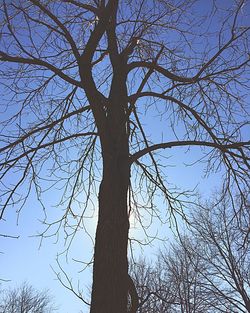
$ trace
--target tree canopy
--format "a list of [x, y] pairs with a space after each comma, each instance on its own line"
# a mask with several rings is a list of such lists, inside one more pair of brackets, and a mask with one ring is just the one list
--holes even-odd
[[134, 280], [137, 288], [139, 297], [138, 312], [148, 313], [169, 312], [195, 313], [200, 312], [208, 313], [217, 312], [250, 312], [250, 295], [249, 291], [250, 281], [249, 267], [250, 263], [250, 253], [249, 240], [246, 241], [246, 233], [249, 228], [249, 210], [243, 210], [236, 220], [234, 217], [235, 211], [228, 197], [224, 198], [222, 202], [218, 202], [218, 196], [214, 196], [212, 201], [203, 203], [199, 209], [192, 212], [191, 227], [185, 229], [174, 241], [159, 252], [154, 265], [141, 258], [135, 262], [131, 261], [130, 273]]
[[51, 313], [56, 311], [50, 295], [48, 291], [38, 291], [33, 287], [27, 283], [23, 283], [22, 285], [16, 288], [11, 289], [1, 290], [0, 303], [0, 307], [1, 313]]

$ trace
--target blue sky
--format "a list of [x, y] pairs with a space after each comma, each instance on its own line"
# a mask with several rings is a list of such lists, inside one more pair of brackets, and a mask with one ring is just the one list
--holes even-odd
[[[63, 234], [62, 233], [57, 243], [55, 237], [44, 239], [41, 246], [39, 237], [32, 237], [41, 231], [43, 227], [38, 219], [42, 218], [42, 211], [33, 199], [31, 198], [21, 213], [17, 224], [14, 208], [12, 212], [8, 211], [6, 217], [6, 222], [1, 224], [1, 232], [13, 235], [20, 235], [19, 239], [10, 239], [0, 237], [0, 244], [2, 253], [0, 256], [1, 263], [0, 272], [0, 278], [12, 280], [6, 283], [2, 283], [2, 288], [6, 288], [16, 286], [26, 281], [39, 290], [45, 289], [49, 289], [54, 298], [55, 303], [59, 308], [59, 313], [81, 312], [79, 311], [88, 312], [87, 307], [70, 292], [61, 285], [52, 269], [59, 271], [58, 267], [55, 260], [57, 254], [64, 250]], [[198, 189], [205, 195], [210, 190], [218, 186], [220, 175], [215, 175], [207, 179], [202, 179], [202, 166], [197, 166], [195, 172], [192, 167], [186, 167], [184, 163], [191, 161], [200, 154], [198, 149], [190, 153], [190, 157], [185, 153], [180, 153], [182, 149], [176, 149], [168, 164], [175, 166], [168, 168], [169, 176], [171, 180], [181, 187], [186, 188], [193, 188], [198, 184]], [[74, 285], [77, 290], [78, 280], [83, 290], [90, 285], [91, 271], [88, 269], [82, 272], [84, 265], [73, 260], [88, 261], [93, 247], [87, 236], [82, 232], [76, 238], [71, 248], [67, 260], [65, 255], [60, 257], [61, 262], [64, 268], [72, 279]], [[155, 241], [155, 247], [141, 248], [135, 245], [135, 255], [143, 255], [152, 258], [160, 245], [160, 242]], [[151, 229], [150, 234], [154, 235], [158, 231], [159, 235], [170, 238], [172, 235], [168, 225], [155, 225]], [[131, 237], [143, 238], [143, 233], [139, 230], [133, 229], [139, 225], [133, 223], [133, 217], [131, 220]], [[94, 234], [96, 218], [87, 222], [87, 226], [89, 231]], [[159, 204], [164, 210], [164, 204], [160, 203]], [[86, 291], [86, 298], [88, 298], [88, 291]]]

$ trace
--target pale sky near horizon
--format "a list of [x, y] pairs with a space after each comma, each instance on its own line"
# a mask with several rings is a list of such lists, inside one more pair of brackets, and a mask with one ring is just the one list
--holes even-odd
[[[56, 237], [44, 239], [41, 246], [39, 237], [33, 237], [44, 229], [39, 220], [44, 216], [41, 209], [32, 197], [31, 197], [22, 211], [17, 224], [17, 219], [15, 208], [6, 212], [5, 222], [1, 223], [1, 229], [0, 233], [19, 236], [19, 239], [13, 239], [0, 237], [0, 279], [10, 280], [8, 282], [0, 281], [0, 288], [2, 289], [15, 287], [26, 281], [38, 290], [49, 289], [59, 313], [88, 313], [88, 307], [83, 304], [79, 299], [59, 283], [52, 268], [56, 271], [59, 271], [56, 261], [57, 254], [64, 250], [63, 232], [57, 242]], [[199, 148], [193, 147], [190, 154], [186, 153], [186, 149], [182, 148], [171, 149], [172, 157], [167, 160], [169, 166], [167, 170], [170, 181], [185, 189], [194, 189], [197, 185], [197, 189], [204, 198], [219, 190], [221, 174], [213, 174], [208, 178], [203, 178], [203, 165], [199, 164], [194, 167], [187, 167], [185, 163], [191, 163], [200, 155]], [[84, 233], [80, 233], [73, 243], [67, 259], [64, 255], [60, 257], [63, 267], [72, 279], [73, 285], [77, 288], [79, 282], [82, 289], [87, 292], [83, 295], [86, 300], [90, 298], [87, 289], [91, 282], [91, 273], [90, 268], [83, 272], [84, 264], [77, 261], [89, 261], [92, 254], [93, 248], [91, 241]], [[155, 242], [155, 247], [150, 247], [137, 250], [138, 255], [143, 255], [151, 259], [155, 255], [160, 244], [159, 242]], [[86, 221], [86, 226], [89, 232], [94, 236], [96, 223], [96, 218]], [[56, 208], [50, 207], [49, 197], [53, 197], [53, 191], [47, 194], [49, 211], [50, 216], [54, 217], [58, 215]], [[168, 225], [157, 226], [162, 235], [172, 236]], [[143, 235], [132, 228], [137, 226], [131, 220], [132, 230], [132, 235]], [[153, 125], [152, 130], [156, 130], [158, 125]], [[164, 203], [159, 204], [164, 210]], [[156, 229], [152, 229], [153, 234]]]
[[[82, 310], [83, 313], [88, 313], [87, 306], [83, 305], [81, 301], [69, 291], [64, 288], [56, 278], [56, 276], [52, 269], [59, 271], [55, 260], [58, 253], [63, 250], [63, 244], [62, 235], [57, 244], [55, 238], [50, 238], [44, 239], [40, 248], [40, 239], [32, 236], [43, 229], [41, 224], [37, 219], [42, 217], [41, 209], [36, 209], [36, 204], [32, 203], [32, 198], [21, 213], [18, 227], [16, 224], [16, 215], [14, 211], [7, 214], [8, 224], [7, 222], [2, 225], [1, 231], [8, 234], [21, 236], [17, 239], [0, 238], [0, 246], [3, 253], [0, 256], [0, 278], [9, 279], [10, 282], [3, 282], [1, 288], [15, 287], [26, 281], [39, 290], [49, 289], [54, 298], [54, 302], [59, 309], [58, 312], [63, 313], [78, 313]], [[73, 281], [74, 286], [77, 287], [78, 281], [83, 290], [85, 286], [90, 286], [91, 280], [91, 274], [90, 269], [85, 272], [81, 272], [83, 265], [72, 259], [88, 261], [92, 248], [91, 242], [82, 233], [75, 239], [67, 260], [64, 255], [60, 259], [64, 269], [68, 272]], [[218, 179], [217, 175], [204, 180], [201, 177], [202, 173], [197, 169], [194, 173], [194, 169], [185, 167], [183, 163], [186, 159], [181, 159], [177, 151], [172, 158], [178, 158], [177, 168], [168, 168], [172, 178], [186, 188], [190, 187], [190, 181], [193, 189], [198, 182], [199, 184], [198, 190], [205, 195], [207, 189], [213, 186], [219, 185], [213, 180]], [[138, 255], [143, 255], [151, 259], [157, 252], [160, 243], [155, 241], [155, 248], [150, 247], [137, 250]], [[96, 218], [88, 221], [88, 230], [94, 234]], [[168, 237], [171, 237], [171, 233], [167, 224], [158, 229], [164, 234], [169, 234]], [[136, 231], [132, 230], [132, 235], [136, 235]], [[135, 225], [131, 222], [132, 229]], [[84, 296], [87, 300], [88, 295]]]

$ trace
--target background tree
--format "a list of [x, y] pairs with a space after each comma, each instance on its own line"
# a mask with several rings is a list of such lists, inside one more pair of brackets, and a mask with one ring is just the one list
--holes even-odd
[[25, 283], [20, 286], [14, 289], [10, 289], [2, 291], [0, 298], [0, 307], [1, 313], [50, 313], [56, 311], [55, 309], [48, 291], [43, 291], [41, 292], [34, 289], [33, 287], [26, 283]]
[[130, 270], [129, 272], [135, 284], [138, 294], [138, 313], [146, 312], [144, 313], [157, 312], [170, 312], [171, 306], [175, 301], [176, 297], [175, 290], [176, 292], [176, 287], [173, 282], [166, 278], [165, 276], [167, 272], [166, 268], [160, 265], [163, 264], [159, 262], [155, 265], [150, 264], [144, 259], [140, 259], [135, 262], [131, 260], [130, 265]]
[[193, 216], [190, 229], [187, 236], [181, 235], [168, 249], [166, 248], [159, 253], [155, 266], [149, 265], [144, 259], [132, 265], [130, 271], [137, 287], [139, 298], [139, 307], [138, 312], [180, 312], [184, 313], [207, 312], [249, 312], [250, 282], [250, 274], [249, 270], [250, 252], [249, 241], [246, 236], [250, 225], [249, 210], [243, 210], [241, 214], [234, 218], [235, 210], [227, 197], [221, 202], [214, 201], [203, 206]]
[[181, 243], [172, 245], [170, 252], [165, 254], [161, 253], [160, 257], [162, 265], [161, 266], [166, 272], [169, 278], [168, 278], [175, 287], [175, 302], [171, 306], [171, 311], [176, 312], [194, 313], [197, 312], [208, 312], [215, 308], [218, 304], [218, 301], [208, 293], [206, 291], [206, 282], [202, 274], [206, 268], [207, 265], [197, 253], [193, 253], [200, 247], [196, 246], [193, 250], [189, 249], [191, 245], [190, 238], [185, 238], [184, 235], [181, 239]]
[[[140, 261], [132, 266], [131, 273], [138, 291], [139, 301], [139, 307], [138, 312], [154, 313], [159, 312], [181, 313], [214, 312], [220, 312], [220, 299], [212, 295], [208, 290], [205, 274], [207, 264], [195, 250], [189, 247], [194, 245], [191, 239], [183, 236], [181, 242], [176, 241], [169, 249], [165, 248], [159, 253], [156, 264], [153, 266], [148, 265], [146, 261]], [[194, 247], [198, 249], [200, 247]]]
[[240, 208], [235, 205], [227, 198], [223, 198], [223, 201], [219, 203], [215, 201], [208, 203], [198, 212], [197, 211], [192, 220], [192, 225], [194, 229], [193, 233], [193, 237], [199, 242], [200, 248], [197, 252], [204, 261], [208, 264], [207, 269], [203, 274], [207, 279], [212, 295], [221, 299], [221, 303], [224, 307], [224, 312], [227, 312], [228, 308], [233, 311], [238, 312], [250, 312], [250, 250], [248, 234], [250, 227], [250, 213], [248, 207], [241, 211], [235, 219], [235, 215]]
[[[164, 222], [177, 213], [183, 214], [186, 199], [183, 190], [171, 189], [165, 178], [167, 173], [161, 165], [168, 153], [162, 150], [178, 147], [200, 147], [198, 159], [207, 163], [206, 173], [221, 170], [224, 177], [224, 194], [236, 188], [241, 192], [249, 183], [249, 139], [244, 135], [249, 123], [249, 114], [246, 104], [249, 56], [247, 36], [249, 29], [246, 25], [248, 3], [244, 1], [233, 1], [218, 8], [214, 2], [204, 15], [199, 1], [173, 1], [156, 0], [141, 1], [95, 0], [86, 2], [77, 0], [52, 1], [48, 0], [2, 0], [1, 5], [1, 48], [0, 52], [2, 93], [1, 106], [4, 115], [1, 119], [1, 192], [2, 196], [0, 218], [4, 218], [7, 208], [14, 205], [19, 212], [34, 191], [46, 214], [43, 198], [43, 191], [51, 189], [62, 190], [58, 204], [65, 209], [56, 222], [47, 221], [47, 232], [56, 233], [62, 225], [69, 244], [79, 229], [84, 228], [84, 218], [94, 205], [98, 187], [98, 222], [95, 240], [91, 313], [126, 313], [128, 303], [127, 294], [134, 294], [128, 274], [127, 249], [129, 233], [129, 217], [133, 211], [144, 229], [148, 220], [152, 221], [158, 217]], [[166, 212], [157, 209], [157, 199], [161, 195], [166, 203]], [[133, 296], [131, 311], [136, 309], [136, 295]], [[157, 125], [156, 133], [150, 137], [149, 131]], [[53, 199], [59, 197], [53, 193]]]

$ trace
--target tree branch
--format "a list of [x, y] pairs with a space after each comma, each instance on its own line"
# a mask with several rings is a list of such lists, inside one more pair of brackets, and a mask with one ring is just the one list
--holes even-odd
[[[85, 106], [87, 107], [84, 107], [74, 111], [67, 114], [66, 114], [59, 119], [52, 122], [46, 125], [41, 126], [39, 128], [37, 124], [35, 129], [33, 129], [21, 137], [17, 140], [0, 149], [0, 153], [4, 152], [4, 151], [13, 147], [20, 143], [24, 142], [24, 140], [25, 140], [31, 136], [46, 129], [51, 128], [70, 117], [83, 112], [90, 109], [90, 106]], [[44, 122], [42, 123], [44, 124]]]
[[95, 7], [89, 4], [81, 3], [77, 1], [73, 0], [63, 0], [63, 2], [68, 3], [70, 3], [76, 6], [84, 9], [93, 13], [98, 16], [100, 13], [100, 11]]
[[196, 76], [190, 78], [177, 75], [173, 73], [159, 65], [154, 62], [141, 61], [138, 61], [128, 64], [128, 72], [136, 68], [147, 68], [151, 70], [155, 70], [155, 71], [172, 80], [175, 81], [186, 83], [195, 83], [197, 80]]
[[206, 77], [205, 78], [201, 78], [202, 73], [228, 48], [232, 43], [241, 37], [247, 32], [250, 30], [250, 27], [245, 28], [241, 33], [236, 36], [232, 34], [231, 38], [210, 58], [208, 62], [205, 63], [197, 73], [197, 74], [191, 77], [184, 77], [173, 73], [159, 65], [154, 63], [155, 62], [139, 61], [133, 62], [128, 65], [128, 72], [136, 68], [147, 68], [153, 70], [174, 81], [185, 83], [195, 83], [201, 79], [205, 79], [210, 75], [206, 75]]
[[81, 82], [74, 79], [63, 73], [62, 70], [47, 62], [40, 59], [32, 58], [34, 59], [29, 58], [25, 58], [17, 56], [11, 56], [6, 53], [2, 51], [0, 51], [0, 61], [16, 63], [22, 64], [33, 65], [41, 66], [53, 72], [65, 81], [75, 86], [82, 88], [82, 86]]
[[17, 239], [21, 236], [17, 236], [2, 234], [0, 234], [0, 237], [9, 238], [13, 239]]
[[[171, 141], [173, 142], [169, 142], [157, 144], [147, 147], [144, 149], [140, 150], [132, 155], [131, 154], [130, 161], [132, 163], [136, 161], [136, 160], [149, 153], [156, 150], [170, 148], [174, 147], [189, 146], [198, 146], [209, 147], [218, 149], [222, 152], [226, 152], [230, 153], [229, 149], [239, 149], [246, 146], [250, 146], [250, 141], [240, 142], [228, 144], [221, 144], [213, 142], [199, 141]], [[243, 158], [238, 155], [237, 156], [241, 158]], [[246, 158], [247, 160], [249, 159], [250, 161], [250, 158]]]
[[129, 99], [131, 99], [132, 105], [138, 98], [145, 97], [154, 97], [173, 102], [177, 104], [186, 111], [190, 112], [198, 122], [207, 132], [213, 140], [214, 142], [218, 142], [218, 140], [212, 131], [212, 130], [202, 118], [197, 111], [192, 108], [181, 101], [171, 96], [168, 96], [162, 93], [150, 92], [142, 92], [130, 96]]
[[10, 163], [15, 162], [18, 160], [19, 160], [33, 152], [35, 152], [41, 149], [44, 149], [50, 146], [52, 146], [59, 143], [65, 142], [65, 141], [79, 137], [92, 136], [96, 136], [99, 134], [95, 132], [87, 132], [85, 133], [79, 133], [70, 135], [66, 137], [61, 138], [44, 144], [41, 144], [26, 151], [14, 158], [0, 163], [0, 166], [6, 165]]
[[79, 59], [80, 55], [75, 42], [73, 38], [66, 27], [65, 26], [55, 15], [40, 3], [40, 1], [34, 0], [29, 0], [36, 6], [50, 18], [56, 25], [60, 27], [60, 28], [63, 32], [64, 36], [67, 40], [71, 47], [77, 61], [79, 62]]

